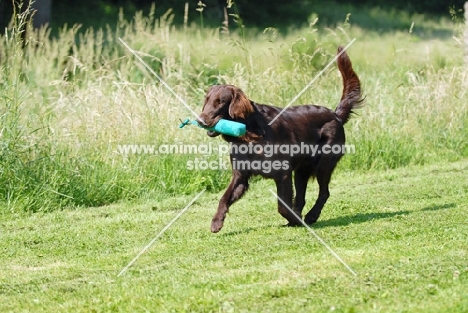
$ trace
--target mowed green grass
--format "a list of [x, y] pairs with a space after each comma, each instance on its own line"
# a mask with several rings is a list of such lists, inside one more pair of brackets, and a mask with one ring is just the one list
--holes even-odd
[[[407, 167], [394, 170], [360, 173], [337, 170], [331, 185], [331, 197], [318, 223], [313, 226], [314, 231], [358, 274], [353, 276], [306, 228], [281, 227], [285, 222], [276, 211], [276, 201], [268, 190], [275, 187], [270, 180], [255, 180], [246, 196], [232, 207], [221, 233], [213, 234], [209, 232], [210, 221], [222, 193], [204, 193], [121, 277], [116, 276], [196, 195], [168, 198], [162, 201], [128, 202], [104, 207], [57, 211], [46, 213], [2, 213], [0, 223], [0, 312], [369, 312], [468, 312], [468, 226], [466, 219], [468, 212], [468, 159], [459, 162]], [[308, 188], [308, 207], [314, 202], [317, 189], [314, 181]]]

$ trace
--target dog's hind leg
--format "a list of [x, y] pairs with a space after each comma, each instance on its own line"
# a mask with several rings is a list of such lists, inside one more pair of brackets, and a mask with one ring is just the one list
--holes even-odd
[[308, 224], [315, 223], [318, 219], [324, 206], [328, 199], [330, 195], [329, 189], [329, 185], [333, 171], [336, 166], [338, 161], [336, 157], [332, 157], [326, 158], [322, 158], [317, 167], [316, 179], [319, 185], [319, 192], [318, 197], [314, 205], [310, 211], [305, 215], [304, 221]]

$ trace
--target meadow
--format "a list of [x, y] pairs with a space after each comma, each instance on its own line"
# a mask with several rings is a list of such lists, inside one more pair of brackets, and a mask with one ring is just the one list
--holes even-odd
[[[175, 26], [170, 12], [160, 17], [150, 12], [127, 21], [122, 15], [117, 24], [101, 29], [82, 29], [78, 24], [65, 27], [52, 37], [49, 29], [28, 30], [21, 14], [0, 38], [0, 255], [0, 311], [232, 312], [246, 311], [433, 312], [468, 312], [466, 255], [468, 186], [466, 180], [468, 103], [468, 65], [462, 36], [463, 26], [444, 18], [436, 22], [419, 17], [401, 16], [409, 24], [405, 30], [371, 30], [352, 25], [352, 18], [332, 27], [319, 26], [313, 15], [308, 26], [282, 32], [272, 27], [262, 30], [203, 27], [203, 23]], [[187, 169], [187, 162], [197, 157], [217, 161], [219, 155], [121, 153], [120, 145], [222, 144], [195, 127], [178, 129], [179, 121], [192, 115], [118, 40], [122, 38], [195, 112], [200, 112], [207, 87], [221, 82], [237, 85], [255, 102], [284, 106], [332, 60], [339, 45], [345, 45], [357, 38], [348, 51], [366, 97], [365, 106], [346, 124], [347, 142], [356, 146], [356, 153], [345, 156], [335, 172], [329, 201], [315, 230], [349, 263], [359, 276], [350, 275], [304, 228], [284, 228], [268, 190], [272, 182], [255, 179], [247, 196], [234, 206], [220, 235], [209, 234], [209, 223], [220, 195], [230, 179], [230, 171]], [[325, 71], [295, 104], [312, 103], [334, 108], [338, 104], [343, 84], [335, 64]], [[207, 190], [168, 232], [121, 277], [116, 275], [200, 190]], [[307, 200], [310, 204], [316, 196], [316, 184], [310, 184]]]

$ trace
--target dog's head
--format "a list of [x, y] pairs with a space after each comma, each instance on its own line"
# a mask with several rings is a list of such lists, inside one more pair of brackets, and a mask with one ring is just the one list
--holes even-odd
[[[232, 85], [216, 85], [211, 87], [210, 87], [206, 95], [202, 112], [199, 116], [198, 123], [207, 127], [213, 127], [220, 119], [239, 120], [245, 120], [254, 110], [251, 102], [240, 89]], [[212, 131], [208, 131], [208, 135], [212, 137], [219, 135], [219, 133]]]

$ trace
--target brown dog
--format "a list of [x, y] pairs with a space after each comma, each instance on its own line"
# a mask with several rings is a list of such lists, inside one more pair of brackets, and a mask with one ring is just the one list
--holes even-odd
[[[241, 137], [222, 135], [223, 139], [231, 144], [232, 180], [220, 201], [217, 211], [212, 220], [211, 231], [216, 233], [221, 230], [229, 207], [243, 196], [249, 185], [249, 178], [256, 175], [274, 179], [277, 187], [279, 213], [288, 220], [290, 226], [301, 225], [300, 221], [290, 212], [289, 207], [301, 218], [304, 205], [307, 184], [310, 177], [316, 177], [319, 185], [319, 194], [314, 206], [305, 216], [304, 221], [309, 224], [316, 222], [320, 215], [323, 207], [329, 197], [329, 183], [333, 172], [344, 151], [333, 148], [345, 145], [345, 134], [343, 126], [348, 120], [354, 109], [359, 108], [362, 102], [360, 82], [353, 69], [348, 55], [339, 46], [337, 63], [343, 79], [344, 86], [341, 100], [335, 111], [321, 106], [312, 105], [294, 106], [283, 110], [273, 106], [258, 104], [248, 99], [240, 89], [231, 85], [218, 85], [210, 87], [207, 93], [202, 112], [199, 118], [199, 123], [210, 128], [221, 119], [237, 121], [246, 125], [247, 133]], [[293, 205], [293, 171], [296, 196]], [[220, 134], [209, 130], [208, 135], [212, 137]]]

